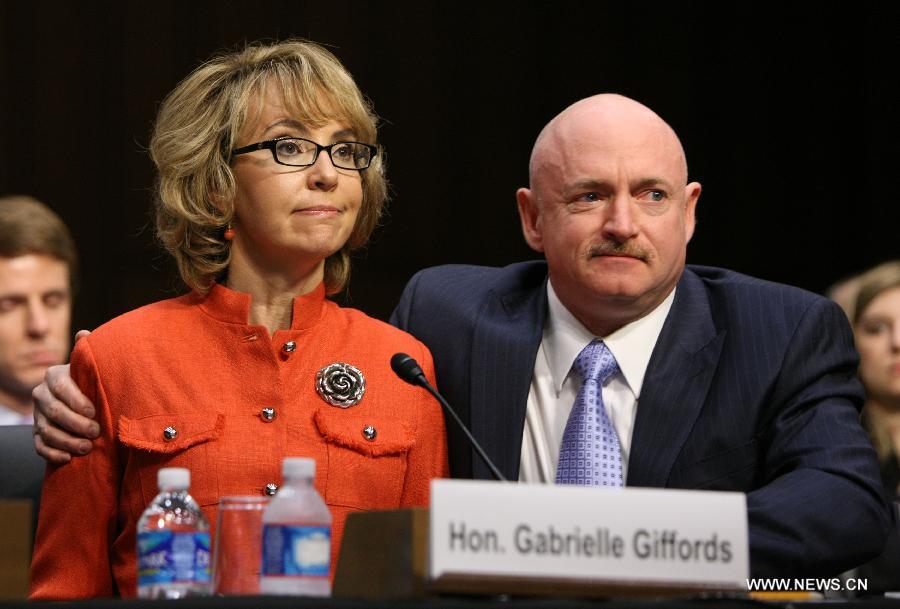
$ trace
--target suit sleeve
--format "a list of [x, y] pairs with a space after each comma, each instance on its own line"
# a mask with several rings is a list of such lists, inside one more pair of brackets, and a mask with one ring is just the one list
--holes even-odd
[[391, 325], [415, 335], [411, 329], [414, 303], [420, 277], [421, 273], [416, 273], [405, 286], [400, 299], [389, 320]]
[[110, 545], [115, 538], [116, 522], [116, 505], [119, 485], [118, 462], [114, 438], [114, 428], [108, 405], [87, 338], [78, 341], [72, 356], [71, 375], [83, 392], [97, 407], [97, 419], [101, 428], [101, 434], [90, 453], [61, 466], [48, 465], [44, 478], [35, 547], [31, 567], [31, 599], [59, 599], [109, 597], [116, 594], [110, 563]]
[[[429, 504], [430, 479], [448, 477], [449, 473], [445, 427], [443, 414], [439, 405], [426, 391], [420, 389], [421, 403], [417, 409], [416, 441], [408, 453], [407, 470], [401, 502], [402, 506], [420, 506]], [[415, 357], [422, 367], [429, 382], [436, 387], [434, 368], [431, 354], [423, 345], [420, 352]]]
[[830, 576], [856, 566], [879, 553], [893, 525], [893, 515], [883, 496], [876, 455], [858, 418], [864, 395], [856, 375], [858, 361], [850, 329], [842, 312], [831, 301], [817, 300], [806, 310], [791, 339], [771, 395], [774, 414], [762, 436], [764, 465], [768, 483], [747, 496], [752, 570], [755, 577]]

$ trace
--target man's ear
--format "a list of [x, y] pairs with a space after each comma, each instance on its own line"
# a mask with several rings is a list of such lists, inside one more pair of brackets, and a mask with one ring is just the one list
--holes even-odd
[[529, 246], [537, 252], [543, 252], [543, 242], [541, 226], [540, 210], [534, 194], [532, 190], [525, 188], [520, 188], [516, 193], [518, 209], [524, 237]]
[[702, 188], [699, 182], [691, 182], [685, 186], [685, 206], [684, 210], [685, 218], [685, 243], [689, 242], [694, 232], [696, 221], [695, 210]]

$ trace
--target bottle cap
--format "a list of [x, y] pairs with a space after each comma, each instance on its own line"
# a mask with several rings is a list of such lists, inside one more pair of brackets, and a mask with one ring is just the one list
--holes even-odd
[[283, 476], [286, 478], [305, 478], [314, 479], [315, 475], [316, 465], [315, 460], [311, 458], [299, 457], [288, 457], [283, 460]]
[[159, 490], [168, 490], [172, 489], [179, 490], [187, 490], [190, 485], [190, 471], [186, 468], [163, 468], [158, 471], [157, 481]]

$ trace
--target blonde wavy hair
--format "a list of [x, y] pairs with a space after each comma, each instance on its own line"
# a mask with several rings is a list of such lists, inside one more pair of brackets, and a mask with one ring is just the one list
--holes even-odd
[[[243, 49], [214, 56], [183, 79], [161, 104], [151, 139], [150, 155], [157, 168], [156, 225], [158, 238], [175, 259], [182, 279], [191, 288], [204, 293], [226, 274], [230, 259], [230, 246], [223, 234], [234, 215], [235, 180], [230, 165], [230, 154], [241, 131], [254, 117], [249, 116], [252, 107], [260, 110], [267, 86], [274, 85], [282, 93], [286, 107], [298, 120], [315, 128], [333, 119], [347, 124], [361, 141], [376, 144], [377, 120], [371, 107], [344, 66], [331, 52], [307, 40], [291, 40], [273, 44], [253, 43]], [[325, 261], [324, 281], [328, 294], [340, 292], [349, 280], [351, 253], [366, 244], [381, 215], [388, 192], [381, 153], [361, 175], [363, 195], [359, 216], [347, 242]]]
[[[900, 260], [892, 260], [881, 264], [856, 277], [856, 292], [852, 317], [854, 332], [858, 332], [860, 323], [865, 312], [874, 299], [887, 291], [900, 287]], [[869, 408], [863, 408], [863, 421], [869, 432], [879, 457], [882, 462], [898, 458], [894, 453], [893, 443], [887, 423], [883, 420], [885, 416], [877, 410]]]
[[853, 320], [854, 325], [859, 322], [864, 312], [875, 298], [884, 292], [900, 286], [900, 259], [885, 262], [865, 272], [859, 277], [854, 309]]

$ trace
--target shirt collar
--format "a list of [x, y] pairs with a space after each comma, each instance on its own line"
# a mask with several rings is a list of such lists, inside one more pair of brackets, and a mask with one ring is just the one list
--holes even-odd
[[586, 345], [596, 338], [601, 338], [613, 354], [626, 381], [637, 399], [640, 395], [642, 384], [651, 355], [674, 299], [675, 289], [654, 309], [645, 316], [626, 325], [605, 337], [596, 337], [561, 303], [549, 280], [547, 284], [549, 313], [542, 338], [555, 389], [559, 393], [576, 357]]
[[0, 426], [13, 425], [29, 425], [33, 423], [33, 414], [24, 415], [0, 402]]
[[[249, 325], [249, 312], [251, 300], [250, 294], [234, 291], [216, 282], [205, 296], [194, 291], [191, 296], [208, 315], [223, 322], [244, 325]], [[291, 330], [301, 330], [314, 326], [321, 317], [325, 300], [325, 292], [324, 283], [320, 283], [313, 291], [307, 294], [293, 298], [293, 306], [291, 326]]]

